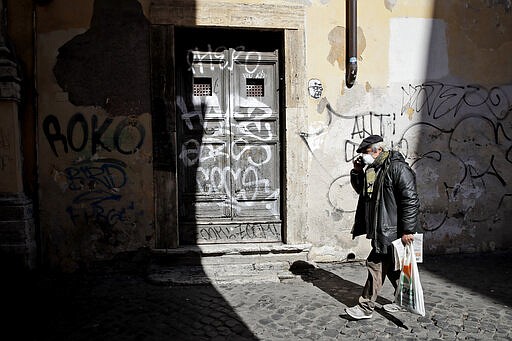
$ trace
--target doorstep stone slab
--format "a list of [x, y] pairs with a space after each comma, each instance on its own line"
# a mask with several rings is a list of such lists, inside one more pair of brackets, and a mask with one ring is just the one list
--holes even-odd
[[175, 249], [157, 250], [153, 252], [159, 259], [150, 266], [147, 279], [154, 284], [171, 285], [190, 285], [215, 283], [220, 284], [232, 283], [237, 284], [246, 283], [277, 282], [294, 279], [295, 275], [289, 271], [292, 264], [298, 261], [307, 262], [307, 255], [311, 245], [307, 244], [292, 245], [288, 244], [259, 244], [255, 243], [240, 245], [205, 245], [189, 246]]

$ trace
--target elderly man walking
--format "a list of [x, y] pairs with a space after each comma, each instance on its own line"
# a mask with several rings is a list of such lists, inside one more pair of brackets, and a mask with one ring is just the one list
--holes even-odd
[[[357, 306], [346, 308], [346, 313], [353, 318], [358, 320], [371, 318], [375, 307], [375, 303], [387, 276], [396, 290], [401, 272], [394, 269], [392, 241], [400, 238], [404, 244], [411, 243], [414, 239], [413, 234], [417, 231], [418, 221], [419, 200], [417, 195], [415, 174], [400, 152], [388, 150], [380, 135], [370, 135], [363, 140], [357, 150], [362, 155], [355, 159], [351, 173], [351, 183], [354, 189], [359, 195], [354, 225], [352, 231], [353, 238], [360, 235], [364, 235], [371, 240], [372, 249], [366, 261], [366, 266], [368, 270], [368, 276]], [[388, 311], [395, 311], [399, 308], [394, 304], [383, 306]]]

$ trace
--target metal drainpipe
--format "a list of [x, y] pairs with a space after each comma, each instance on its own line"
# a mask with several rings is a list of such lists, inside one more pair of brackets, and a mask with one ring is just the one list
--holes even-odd
[[357, 0], [346, 0], [346, 21], [347, 25], [346, 34], [346, 44], [347, 48], [346, 55], [346, 84], [349, 89], [354, 85], [357, 73]]

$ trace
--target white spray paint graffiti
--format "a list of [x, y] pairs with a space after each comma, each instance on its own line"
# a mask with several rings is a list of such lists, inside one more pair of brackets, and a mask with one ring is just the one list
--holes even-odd
[[[240, 149], [240, 152], [232, 152], [231, 157], [235, 165], [237, 161], [246, 159], [249, 165], [242, 168], [234, 168], [229, 165], [222, 168], [217, 166], [209, 166], [207, 161], [220, 158], [228, 158], [229, 154], [226, 149], [228, 147], [220, 143], [215, 147], [215, 142], [205, 145], [194, 139], [189, 139], [183, 143], [179, 158], [185, 167], [197, 167], [196, 172], [196, 189], [198, 194], [209, 194], [221, 192], [227, 195], [235, 204], [235, 209], [240, 209], [238, 201], [232, 194], [231, 185], [233, 183], [240, 184], [238, 196], [245, 200], [253, 200], [264, 194], [266, 199], [274, 199], [279, 197], [279, 190], [272, 189], [270, 185], [270, 180], [263, 175], [260, 169], [263, 166], [270, 163], [272, 159], [272, 151], [270, 147], [266, 145], [251, 145], [242, 139], [238, 139], [232, 142], [231, 147], [232, 150]], [[255, 159], [251, 153], [261, 156], [259, 159]], [[250, 201], [244, 205], [251, 205]], [[274, 209], [274, 206], [270, 206], [269, 209]], [[227, 203], [221, 203], [223, 206]], [[271, 212], [275, 214], [278, 212]]]
[[235, 65], [244, 65], [237, 69], [241, 79], [257, 80], [251, 84], [258, 88], [258, 80], [264, 80], [271, 77], [266, 69], [260, 67], [262, 58], [259, 52], [244, 51], [243, 46], [227, 53], [227, 48], [221, 47], [213, 51], [210, 45], [206, 52], [196, 53], [190, 49], [188, 56], [189, 70], [194, 76], [209, 77], [212, 81], [212, 92], [210, 96], [193, 96], [191, 105], [186, 104], [185, 98], [178, 96], [177, 101], [178, 111], [184, 127], [188, 131], [182, 140], [178, 157], [186, 172], [195, 172], [189, 178], [196, 183], [194, 190], [197, 196], [219, 195], [228, 197], [223, 201], [212, 201], [212, 205], [228, 207], [239, 213], [244, 209], [268, 200], [264, 207], [272, 216], [279, 216], [279, 206], [276, 201], [280, 194], [272, 174], [277, 150], [273, 150], [278, 136], [275, 113], [268, 103], [263, 103], [257, 95], [240, 96], [239, 106], [244, 110], [233, 110], [232, 117], [228, 117], [222, 98], [222, 84], [219, 85], [218, 69], [234, 71]]
[[[259, 63], [261, 59], [259, 51], [247, 51], [242, 58], [240, 53], [245, 51], [245, 46], [240, 46], [236, 47], [228, 60], [225, 59], [226, 56], [224, 52], [229, 50], [227, 47], [221, 46], [213, 50], [209, 43], [207, 51], [212, 53], [200, 55], [193, 54], [194, 50], [189, 50], [187, 60], [189, 64], [189, 70], [194, 74], [204, 74], [206, 69], [213, 71], [218, 66], [221, 70], [226, 69], [232, 71], [235, 64], [238, 61], [254, 60], [253, 56], [257, 56], [257, 63], [243, 63], [245, 66], [245, 71], [250, 74], [254, 74], [258, 68]], [[198, 66], [198, 69], [191, 66]], [[249, 68], [250, 64], [254, 67]]]

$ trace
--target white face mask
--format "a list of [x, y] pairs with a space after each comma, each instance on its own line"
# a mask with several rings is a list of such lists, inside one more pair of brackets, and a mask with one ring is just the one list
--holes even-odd
[[366, 165], [370, 165], [376, 160], [369, 154], [363, 154], [362, 157], [363, 160]]

